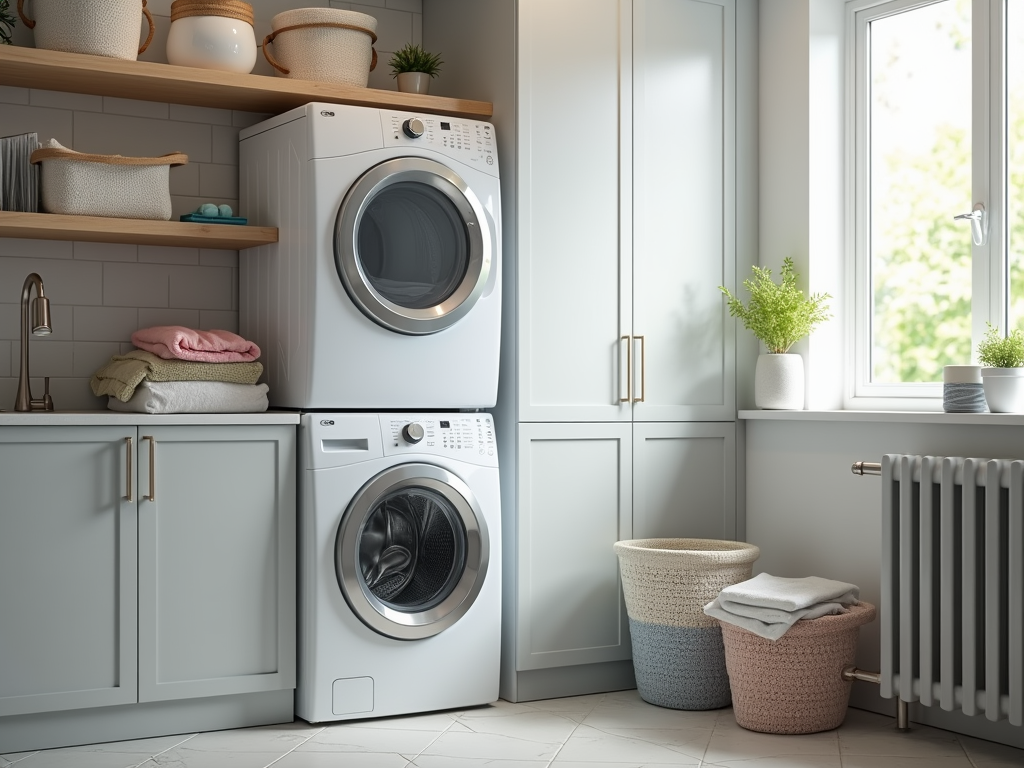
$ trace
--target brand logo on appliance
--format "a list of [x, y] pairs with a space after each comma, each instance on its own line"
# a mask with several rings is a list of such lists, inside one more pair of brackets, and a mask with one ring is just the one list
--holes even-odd
[[332, 426], [336, 423], [332, 420], [327, 419], [323, 419], [320, 421], [320, 425], [325, 426]]
[[331, 111], [323, 110], [322, 110], [320, 114], [325, 117], [334, 117], [335, 113]]

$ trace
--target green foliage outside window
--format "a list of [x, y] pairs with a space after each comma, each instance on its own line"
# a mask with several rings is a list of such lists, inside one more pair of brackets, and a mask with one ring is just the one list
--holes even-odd
[[10, 13], [9, 6], [9, 0], [0, 0], [0, 43], [10, 45], [12, 42], [12, 34], [15, 21], [14, 15]]

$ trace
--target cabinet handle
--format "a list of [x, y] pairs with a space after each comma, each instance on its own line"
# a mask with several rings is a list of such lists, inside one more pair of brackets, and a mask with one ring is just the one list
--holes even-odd
[[627, 371], [626, 396], [620, 398], [619, 402], [629, 402], [632, 398], [632, 344], [630, 335], [624, 335], [620, 337], [620, 342], [624, 340], [628, 342], [626, 348], [627, 354], [626, 373]]
[[641, 402], [645, 402], [646, 382], [646, 370], [645, 366], [646, 356], [646, 349], [645, 336], [641, 335], [633, 337], [641, 342], [641, 377], [642, 381], [641, 386], [640, 396], [633, 400], [634, 403]]
[[126, 485], [126, 494], [125, 499], [129, 502], [134, 501], [133, 496], [133, 480], [132, 476], [133, 470], [133, 437], [125, 437], [126, 449], [126, 472], [127, 476]]
[[149, 495], [142, 498], [151, 502], [155, 502], [155, 439], [151, 436], [143, 436], [142, 439], [149, 441]]

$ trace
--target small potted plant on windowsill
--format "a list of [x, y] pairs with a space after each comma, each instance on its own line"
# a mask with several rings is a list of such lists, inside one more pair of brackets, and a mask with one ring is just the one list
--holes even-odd
[[15, 22], [15, 17], [10, 13], [9, 6], [9, 0], [0, 0], [0, 44], [12, 45], [12, 39], [13, 29]]
[[397, 80], [397, 87], [400, 92], [427, 94], [430, 79], [436, 77], [442, 63], [438, 54], [432, 54], [425, 51], [418, 45], [410, 43], [393, 53], [389, 61], [389, 65], [392, 69], [393, 75]]
[[990, 411], [996, 413], [1024, 412], [1024, 332], [1016, 328], [1006, 336], [1001, 336], [998, 328], [988, 324], [988, 329], [984, 338], [978, 345], [978, 359], [982, 366], [981, 373], [986, 402]]
[[774, 283], [770, 269], [753, 266], [754, 277], [744, 281], [743, 285], [750, 293], [750, 300], [746, 306], [722, 285], [718, 287], [727, 298], [730, 315], [741, 319], [746, 327], [767, 347], [768, 353], [759, 356], [755, 370], [755, 405], [763, 409], [804, 409], [804, 378], [802, 358], [797, 354], [788, 352], [792, 345], [809, 334], [820, 323], [830, 318], [826, 301], [832, 297], [826, 292], [805, 297], [796, 284], [798, 275], [794, 271], [792, 258], [786, 257], [781, 270], [781, 284]]

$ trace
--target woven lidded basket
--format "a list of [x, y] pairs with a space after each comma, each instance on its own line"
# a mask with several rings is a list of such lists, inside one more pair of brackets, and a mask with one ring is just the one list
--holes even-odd
[[169, 189], [169, 170], [172, 165], [182, 165], [188, 162], [187, 154], [174, 153], [152, 158], [78, 153], [62, 146], [52, 139], [45, 146], [32, 152], [31, 161], [42, 165], [41, 193], [43, 206], [48, 213], [158, 220], [169, 220], [172, 212]]
[[759, 555], [758, 547], [740, 542], [705, 539], [641, 539], [616, 542], [614, 546], [619, 561], [633, 650], [633, 662], [639, 693], [644, 700], [657, 705], [676, 709], [699, 710], [727, 707], [731, 700], [721, 632], [717, 621], [703, 613], [703, 606], [713, 600], [724, 587], [749, 579], [753, 563]]
[[[26, 27], [33, 29], [36, 48], [102, 56], [133, 61], [147, 48], [154, 36], [155, 26], [145, 0], [28, 0], [18, 0], [18, 12]], [[140, 47], [141, 22], [144, 16], [148, 25], [148, 35]]]
[[[370, 71], [376, 67], [377, 55], [375, 49], [377, 21], [374, 17], [354, 11], [329, 8], [299, 8], [277, 14], [271, 21], [273, 32], [264, 39], [262, 47], [266, 59], [281, 75], [289, 78], [338, 83], [366, 87]], [[273, 44], [273, 54], [267, 47]]]
[[846, 715], [852, 683], [842, 679], [842, 670], [855, 662], [860, 626], [873, 620], [876, 613], [875, 606], [861, 601], [850, 607], [847, 613], [797, 621], [778, 641], [772, 641], [727, 622], [721, 623], [736, 722], [746, 729], [766, 733], [789, 734], [815, 733], [840, 727]]

